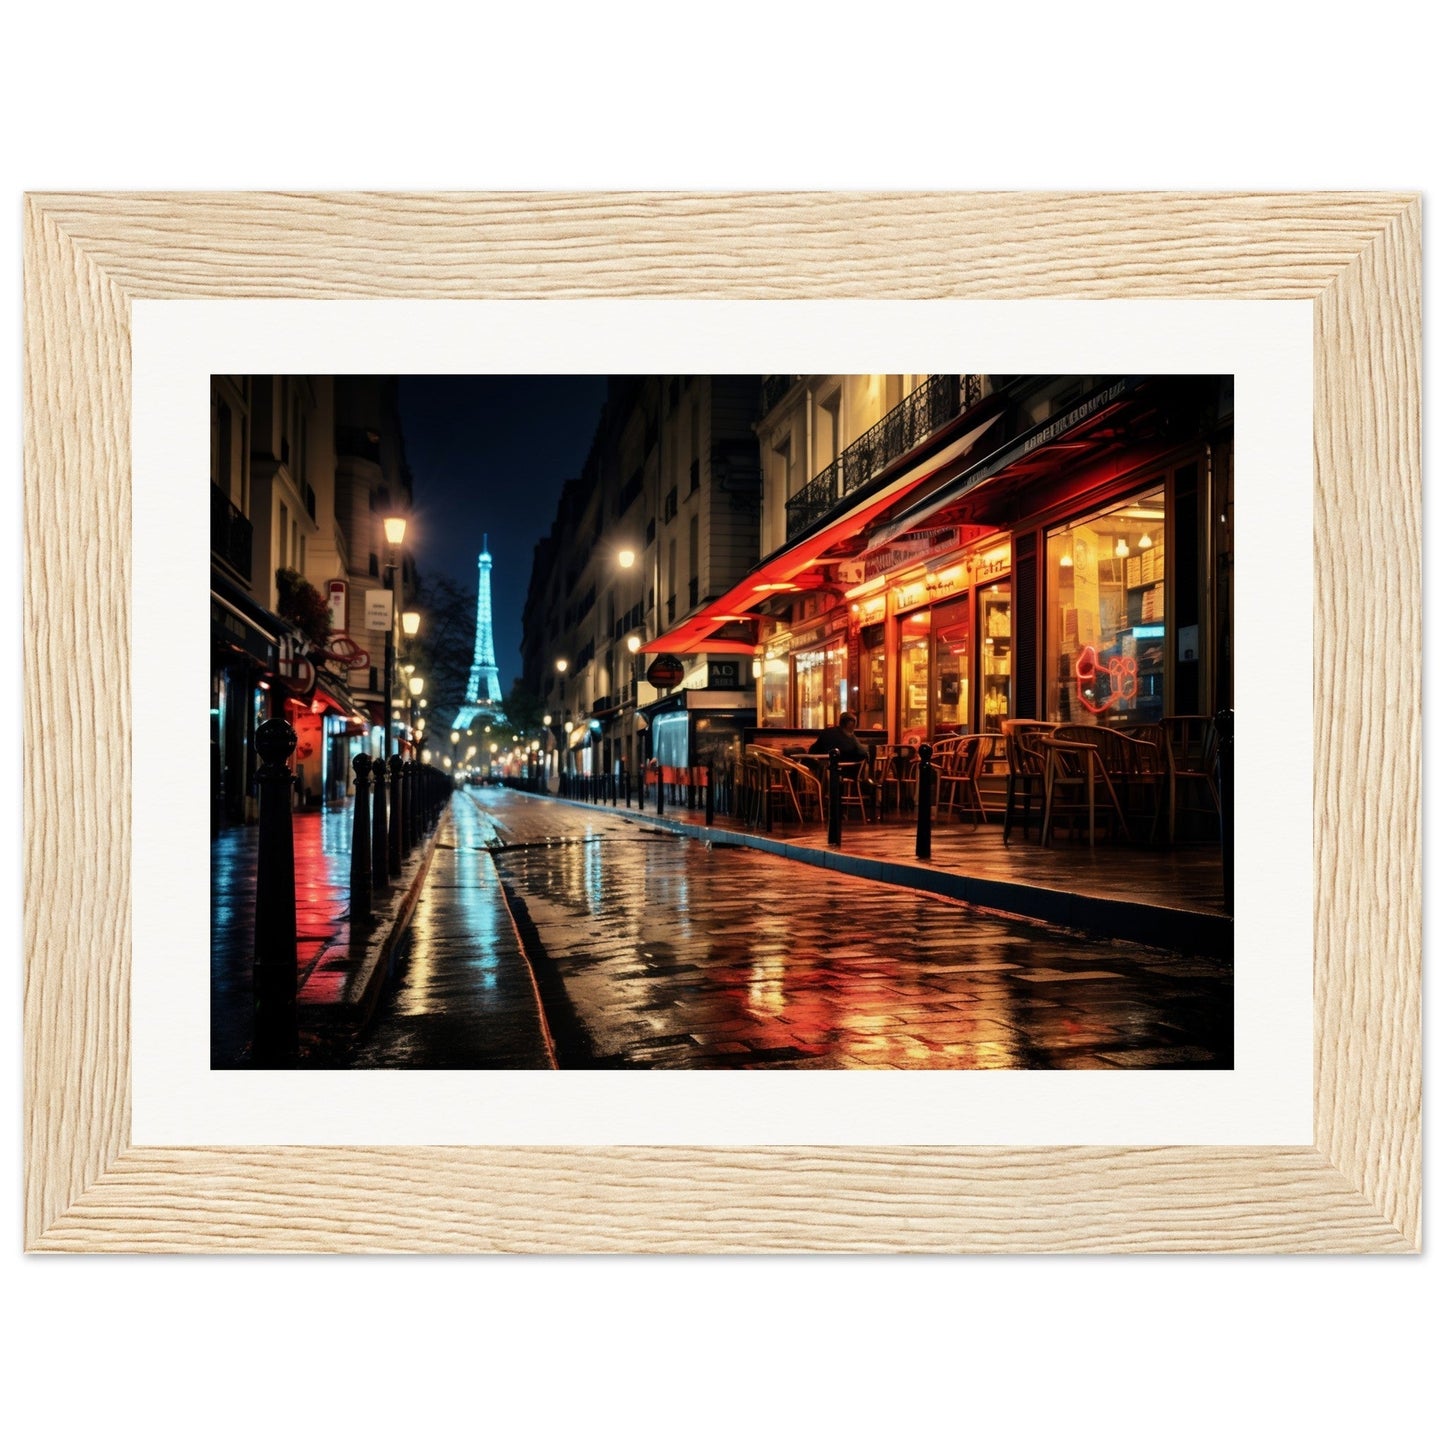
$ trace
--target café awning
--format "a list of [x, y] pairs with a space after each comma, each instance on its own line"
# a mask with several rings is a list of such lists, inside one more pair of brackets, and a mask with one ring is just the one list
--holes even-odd
[[819, 523], [760, 562], [749, 575], [717, 599], [707, 602], [674, 628], [642, 646], [644, 654], [670, 653], [684, 656], [701, 652], [753, 654], [753, 643], [734, 639], [714, 639], [713, 633], [730, 623], [752, 621], [755, 609], [776, 594], [807, 591], [824, 583], [823, 566], [839, 558], [832, 555], [860, 538], [869, 525], [937, 479], [940, 472], [963, 459], [1003, 413], [1004, 397], [992, 393], [965, 414], [965, 430], [942, 448], [895, 477], [858, 489], [853, 505]]

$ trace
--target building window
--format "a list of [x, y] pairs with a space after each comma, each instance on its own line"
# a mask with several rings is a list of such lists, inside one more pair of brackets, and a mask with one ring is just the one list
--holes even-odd
[[931, 612], [924, 610], [904, 616], [901, 620], [899, 660], [900, 672], [899, 715], [903, 742], [925, 742], [929, 736], [929, 656], [931, 636]]
[[786, 727], [788, 723], [789, 679], [789, 665], [787, 657], [769, 657], [764, 661], [761, 692], [762, 712], [761, 723], [767, 727]]
[[860, 629], [860, 692], [856, 709], [861, 729], [881, 729], [886, 727], [886, 661], [885, 630], [882, 623]]
[[379, 561], [376, 553], [369, 553], [368, 571], [370, 576], [375, 577], [379, 577]]
[[938, 734], [968, 731], [971, 641], [970, 600], [966, 599], [933, 610], [934, 692], [933, 730]]
[[1046, 705], [1048, 719], [1079, 724], [1154, 722], [1165, 714], [1164, 682], [1167, 639], [1165, 494], [1162, 486], [1109, 509], [1075, 521], [1048, 533], [1046, 564]]
[[980, 694], [983, 732], [1002, 732], [1003, 721], [1012, 716], [1012, 650], [1011, 585], [1007, 578], [980, 588], [978, 595], [979, 611]]

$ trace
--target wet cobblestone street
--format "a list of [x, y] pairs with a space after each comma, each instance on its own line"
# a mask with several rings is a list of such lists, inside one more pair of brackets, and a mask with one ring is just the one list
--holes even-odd
[[[484, 812], [502, 845], [492, 854], [474, 845], [441, 849], [414, 925], [409, 968], [357, 1062], [360, 1066], [547, 1066], [521, 1046], [533, 977], [562, 1068], [614, 1067], [959, 1068], [1228, 1068], [1232, 1062], [1232, 969], [1228, 964], [1095, 939], [741, 848], [703, 845], [633, 820], [490, 789], [456, 798], [451, 829], [468, 838]], [[512, 1040], [488, 1057], [477, 1032], [498, 1027]], [[482, 1001], [508, 998], [489, 1024]]]

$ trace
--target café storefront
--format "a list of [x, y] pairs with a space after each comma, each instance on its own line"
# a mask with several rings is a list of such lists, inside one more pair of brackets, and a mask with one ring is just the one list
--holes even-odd
[[888, 504], [844, 515], [765, 563], [718, 605], [716, 617], [692, 619], [687, 635], [664, 639], [679, 651], [705, 648], [708, 632], [751, 608], [757, 627], [752, 661], [759, 726], [777, 732], [818, 732], [851, 710], [865, 736], [912, 744], [960, 732], [1000, 735], [1009, 718], [1122, 727], [1175, 715], [1204, 715], [1232, 704], [1232, 379], [1227, 377], [1111, 378], [1031, 427], [1016, 421], [986, 456], [973, 451], [951, 474], [937, 473]]

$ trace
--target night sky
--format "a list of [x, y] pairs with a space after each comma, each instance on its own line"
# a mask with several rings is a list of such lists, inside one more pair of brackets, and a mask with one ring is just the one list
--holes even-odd
[[493, 560], [492, 589], [496, 657], [503, 696], [521, 671], [521, 619], [535, 543], [549, 532], [563, 484], [582, 470], [606, 396], [605, 376], [407, 376], [400, 378], [400, 404], [407, 456], [414, 477], [414, 553], [423, 579], [443, 572], [468, 589], [475, 587], [477, 560], [485, 533]]

